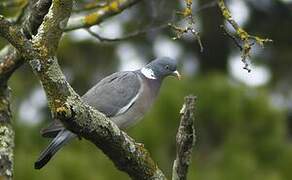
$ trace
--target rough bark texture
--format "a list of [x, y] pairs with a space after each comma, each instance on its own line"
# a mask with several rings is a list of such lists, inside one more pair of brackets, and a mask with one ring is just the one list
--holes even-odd
[[[14, 137], [14, 131], [11, 122], [10, 99], [10, 91], [7, 85], [8, 80], [13, 72], [24, 63], [23, 59], [16, 49], [12, 45], [8, 45], [0, 51], [0, 178], [7, 179], [12, 179], [13, 175], [13, 159]], [[35, 0], [30, 2], [30, 4], [25, 11], [20, 21], [21, 27], [21, 31], [25, 33], [27, 37], [31, 37], [32, 33], [34, 35], [38, 28], [41, 23], [44, 16], [48, 11], [51, 0], [41, 0], [37, 1]], [[13, 31], [18, 27], [13, 25], [13, 28], [9, 28], [7, 33], [14, 34], [9, 31]], [[2, 16], [0, 21], [5, 22]], [[6, 24], [10, 24], [8, 21]]]
[[0, 179], [12, 179], [13, 173], [13, 158], [14, 138], [14, 132], [11, 123], [10, 99], [10, 91], [7, 87], [6, 84], [1, 84], [0, 87], [0, 140]]
[[3, 18], [0, 18], [0, 26], [4, 28], [0, 29], [0, 34], [4, 37], [15, 47], [19, 50], [21, 54], [30, 64], [36, 75], [40, 80], [46, 93], [49, 105], [54, 117], [60, 119], [68, 129], [89, 140], [102, 150], [108, 157], [112, 159], [117, 168], [128, 173], [131, 178], [136, 179], [166, 179], [162, 172], [154, 162], [146, 149], [117, 128], [118, 127], [101, 113], [84, 104], [79, 97], [65, 79], [61, 71], [55, 56], [59, 41], [62, 34], [62, 29], [64, 29], [72, 8], [72, 1], [64, 0], [54, 0], [51, 7], [39, 29], [38, 34], [30, 41], [13, 25]]
[[187, 174], [189, 165], [191, 161], [191, 156], [196, 137], [195, 135], [194, 122], [194, 113], [195, 99], [197, 99], [193, 96], [188, 96], [185, 98], [185, 102], [180, 112], [181, 116], [180, 126], [179, 127], [176, 138], [177, 146], [177, 151], [176, 158], [173, 165], [173, 174], [172, 179], [175, 180], [186, 180], [187, 178]]

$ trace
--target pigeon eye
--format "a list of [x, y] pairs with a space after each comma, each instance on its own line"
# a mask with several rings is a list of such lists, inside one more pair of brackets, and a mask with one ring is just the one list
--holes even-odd
[[168, 64], [167, 66], [166, 64], [165, 69], [167, 69], [168, 71], [169, 67]]

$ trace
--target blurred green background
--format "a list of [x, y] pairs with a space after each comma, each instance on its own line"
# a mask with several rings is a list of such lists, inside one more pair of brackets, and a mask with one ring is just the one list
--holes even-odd
[[[143, 143], [164, 172], [170, 177], [175, 156], [175, 137], [179, 121], [179, 112], [185, 95], [193, 94], [199, 97], [196, 104], [195, 121], [197, 139], [188, 175], [189, 179], [208, 180], [287, 180], [292, 179], [292, 146], [291, 141], [292, 129], [292, 93], [291, 89], [292, 81], [292, 46], [292, 2], [288, 0], [251, 0], [241, 1], [233, 0], [227, 1], [236, 20], [252, 34], [273, 39], [274, 43], [267, 45], [265, 49], [256, 46], [252, 53], [251, 73], [243, 70], [238, 49], [228, 37], [224, 36], [219, 26], [224, 23], [217, 7], [212, 5], [207, 9], [196, 11], [206, 4], [215, 3], [211, 0], [196, 0], [194, 5], [195, 17], [197, 21], [196, 28], [200, 31], [205, 51], [200, 54], [198, 45], [192, 36], [187, 36], [180, 40], [174, 41], [170, 38], [175, 35], [170, 29], [152, 28], [146, 33], [130, 39], [113, 43], [100, 42], [83, 30], [66, 33], [61, 41], [58, 53], [59, 62], [68, 80], [81, 96], [87, 90], [102, 78], [116, 71], [137, 69], [157, 56], [169, 56], [179, 61], [179, 68], [184, 78], [180, 81], [170, 78], [165, 81], [158, 100], [142, 122], [127, 131], [133, 137], [139, 142]], [[23, 65], [12, 77], [9, 84], [12, 90], [12, 98], [13, 124], [16, 132], [15, 163], [15, 180], [24, 180], [63, 180], [67, 179], [76, 180], [84, 179], [89, 180], [128, 179], [127, 175], [117, 170], [109, 159], [93, 145], [85, 140], [76, 140], [65, 147], [41, 170], [34, 170], [33, 165], [39, 154], [50, 141], [40, 137], [39, 130], [51, 121], [44, 94], [37, 80], [27, 65]], [[173, 17], [174, 12], [183, 6], [183, 1], [151, 0], [145, 1], [91, 29], [101, 35], [110, 38], [120, 37], [132, 32], [162, 25], [177, 19]], [[6, 16], [12, 16], [16, 9], [0, 9]], [[1, 48], [7, 43], [0, 39]], [[77, 6], [82, 2], [75, 2]]]

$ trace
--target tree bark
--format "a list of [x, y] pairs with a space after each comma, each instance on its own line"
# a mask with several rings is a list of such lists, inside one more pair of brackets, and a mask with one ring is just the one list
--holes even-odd
[[54, 117], [62, 121], [66, 128], [92, 142], [98, 147], [113, 161], [117, 168], [128, 173], [131, 178], [136, 179], [166, 179], [162, 172], [151, 158], [148, 152], [144, 147], [137, 143], [125, 133], [118, 129], [116, 125], [103, 115], [103, 114], [83, 103], [79, 97], [65, 79], [64, 75], [61, 71], [55, 56], [62, 33], [70, 14], [72, 7], [72, 1], [64, 0], [55, 0], [41, 25], [36, 36], [30, 41], [19, 31], [17, 27], [10, 23], [4, 18], [0, 18], [0, 34], [10, 42], [15, 47], [19, 50], [22, 55], [30, 64], [35, 74], [39, 79], [42, 84], [47, 96], [49, 106]]
[[11, 124], [11, 120], [10, 101], [10, 90], [8, 89], [6, 84], [1, 83], [0, 86], [0, 179], [3, 179], [8, 180], [12, 179], [13, 173], [13, 158], [14, 138], [14, 132], [13, 128]]
[[[8, 45], [0, 51], [0, 57], [0, 178], [6, 179], [8, 180], [13, 178], [13, 169], [14, 163], [13, 159], [14, 155], [14, 131], [11, 122], [10, 97], [10, 90], [7, 84], [10, 77], [17, 68], [21, 66], [24, 62], [20, 54], [13, 46]], [[21, 29], [26, 35], [27, 37], [31, 37], [31, 35], [34, 35], [38, 28], [41, 23], [44, 16], [48, 11], [51, 1], [52, 0], [41, 0], [37, 1], [35, 0], [30, 2], [29, 6], [25, 9], [23, 17], [20, 21], [21, 25], [22, 23]]]
[[187, 178], [187, 174], [189, 165], [191, 161], [193, 147], [195, 143], [196, 138], [194, 124], [194, 109], [196, 97], [195, 97], [191, 95], [186, 97], [185, 98], [185, 103], [184, 103], [180, 113], [181, 115], [181, 119], [179, 128], [176, 136], [177, 150], [176, 158], [173, 165], [173, 171], [172, 180], [186, 180]]

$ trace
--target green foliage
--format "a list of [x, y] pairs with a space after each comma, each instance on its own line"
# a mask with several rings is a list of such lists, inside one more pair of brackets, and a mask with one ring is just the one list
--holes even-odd
[[[189, 171], [189, 179], [231, 180], [235, 179], [266, 179], [276, 180], [292, 178], [292, 174], [289, 168], [292, 164], [292, 150], [286, 139], [286, 134], [284, 113], [271, 105], [267, 92], [260, 89], [252, 89], [233, 81], [224, 75], [215, 73], [191, 79], [186, 79], [179, 81], [169, 78], [164, 84], [157, 102], [142, 122], [127, 132], [139, 142], [144, 143], [146, 147], [162, 169], [170, 176], [172, 167], [172, 162], [175, 156], [175, 137], [179, 121], [179, 111], [185, 95], [192, 93], [198, 97], [196, 108], [196, 128], [197, 140], [194, 148], [193, 161]], [[48, 143], [37, 134], [40, 127], [32, 128], [17, 124], [16, 137], [15, 175], [16, 179], [88, 179], [128, 179], [127, 175], [116, 170], [113, 165], [95, 146], [84, 140], [80, 141], [76, 140], [62, 149], [49, 164], [41, 170], [33, 170], [33, 164], [39, 153]]]

